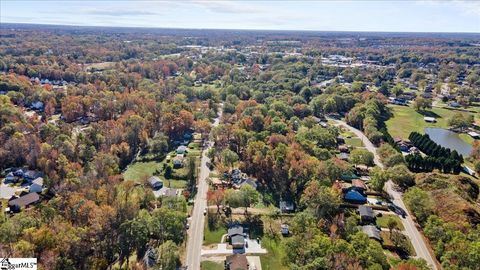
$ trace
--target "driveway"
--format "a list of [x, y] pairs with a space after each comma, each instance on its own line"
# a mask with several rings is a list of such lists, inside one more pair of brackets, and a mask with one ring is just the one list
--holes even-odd
[[[437, 266], [435, 257], [430, 253], [428, 246], [424, 238], [415, 225], [410, 213], [405, 218], [401, 218], [402, 223], [405, 229], [405, 234], [409, 237], [414, 248], [418, 258], [424, 259], [432, 269], [437, 270]], [[335, 126], [343, 125], [361, 139], [367, 150], [374, 154], [374, 160], [375, 164], [379, 167], [384, 168], [376, 151], [376, 148], [363, 133], [363, 132], [349, 125], [345, 122], [340, 120], [330, 119], [336, 122]], [[402, 208], [406, 211], [408, 211], [403, 201], [401, 193], [394, 190], [392, 181], [388, 181], [385, 186], [385, 189], [392, 198], [393, 199], [393, 203]]]
[[201, 256], [216, 256], [220, 255], [243, 254], [266, 254], [267, 250], [261, 247], [261, 243], [260, 245], [256, 240], [248, 239], [247, 238], [248, 246], [243, 249], [233, 249], [227, 246], [229, 245], [225, 243], [218, 244], [216, 249], [212, 249], [204, 250], [201, 251]]
[[[210, 170], [207, 164], [210, 160], [206, 154], [213, 144], [211, 140], [206, 144], [210, 146], [202, 151], [202, 155], [200, 169], [198, 176], [197, 192], [193, 210], [191, 217], [190, 229], [188, 231], [187, 247], [186, 266], [190, 269], [200, 269], [200, 264], [204, 232], [204, 227], [205, 217], [202, 213], [207, 206], [207, 197], [208, 185], [206, 180], [209, 176]], [[223, 110], [223, 106], [221, 103], [219, 110], [219, 114], [212, 125], [213, 127], [218, 126]]]

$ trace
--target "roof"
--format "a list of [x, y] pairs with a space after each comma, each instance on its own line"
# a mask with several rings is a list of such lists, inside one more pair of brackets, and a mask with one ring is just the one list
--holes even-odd
[[362, 231], [367, 234], [369, 238], [371, 238], [375, 239], [379, 241], [383, 241], [382, 240], [379, 229], [372, 225], [364, 225], [366, 226], [362, 226]]
[[43, 186], [43, 180], [45, 180], [41, 177], [40, 177], [36, 178], [36, 179], [32, 181], [32, 185], [35, 184], [41, 186]]
[[428, 122], [434, 122], [437, 120], [433, 117], [424, 117], [424, 120]]
[[367, 189], [367, 187], [364, 182], [365, 181], [363, 181], [359, 179], [353, 179], [352, 182], [352, 186], [365, 190]]
[[226, 262], [227, 268], [225, 269], [234, 270], [248, 270], [248, 266], [249, 267], [247, 258], [245, 254], [235, 254], [226, 257]]
[[231, 236], [238, 235], [242, 235], [243, 238], [243, 233], [244, 231], [242, 226], [238, 225], [235, 225], [231, 226], [228, 230], [228, 236], [233, 237]]
[[351, 190], [347, 192], [344, 197], [345, 200], [350, 201], [357, 203], [366, 203], [367, 201], [366, 197], [365, 197], [357, 191], [355, 190]]
[[361, 217], [363, 217], [364, 216], [373, 218], [374, 217], [374, 213], [372, 208], [367, 206], [361, 205], [359, 207], [359, 212]]
[[38, 194], [36, 193], [30, 193], [28, 194], [23, 196], [12, 200], [8, 202], [8, 205], [11, 206], [15, 206], [22, 207], [27, 206], [38, 201], [40, 198]]
[[292, 211], [294, 210], [294, 206], [293, 202], [289, 201], [280, 201], [280, 209], [283, 210]]
[[152, 185], [152, 186], [161, 183], [159, 184], [163, 184], [163, 183], [158, 177], [154, 176], [151, 177], [147, 180], [150, 185]]
[[231, 237], [230, 236], [231, 243], [233, 246], [240, 245], [244, 245], [245, 241], [245, 237], [242, 235], [235, 235]]

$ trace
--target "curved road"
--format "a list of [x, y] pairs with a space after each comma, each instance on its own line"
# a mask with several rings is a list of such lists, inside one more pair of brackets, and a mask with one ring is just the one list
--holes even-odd
[[[210, 160], [206, 155], [209, 149], [214, 145], [210, 138], [207, 143], [208, 147], [202, 152], [201, 165], [198, 177], [197, 192], [194, 205], [193, 212], [191, 216], [191, 221], [190, 228], [188, 231], [186, 265], [188, 270], [200, 270], [201, 251], [203, 240], [205, 217], [203, 213], [207, 206], [207, 197], [208, 185], [206, 180], [209, 176], [210, 170], [207, 165]], [[214, 119], [213, 127], [218, 126], [223, 110], [223, 104], [220, 104], [219, 112], [217, 118]]]
[[[409, 214], [405, 218], [401, 218], [402, 223], [405, 229], [406, 234], [408, 235], [414, 248], [418, 258], [424, 259], [432, 269], [436, 270], [438, 269], [435, 257], [431, 254], [429, 250], [428, 245], [423, 237], [415, 225], [415, 223]], [[342, 125], [346, 127], [357, 136], [361, 139], [367, 150], [374, 154], [374, 162], [378, 167], [384, 168], [376, 151], [376, 148], [363, 133], [363, 132], [349, 125], [344, 121], [333, 119], [329, 119], [335, 121], [337, 126]], [[394, 204], [408, 211], [402, 199], [401, 193], [394, 190], [392, 181], [388, 181], [385, 186], [387, 192], [393, 199]]]

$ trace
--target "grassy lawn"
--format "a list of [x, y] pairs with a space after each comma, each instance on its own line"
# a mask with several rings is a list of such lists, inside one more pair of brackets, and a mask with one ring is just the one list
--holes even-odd
[[363, 143], [361, 139], [357, 137], [352, 137], [354, 138], [346, 138], [345, 141], [346, 144], [356, 147], [364, 147]]
[[[380, 234], [382, 238], [383, 242], [383, 245], [390, 246], [394, 246], [393, 242], [390, 239], [390, 233], [386, 231], [381, 231]], [[405, 242], [407, 246], [408, 252], [410, 256], [416, 256], [416, 253], [411, 243], [410, 237], [403, 235]]]
[[261, 243], [262, 247], [267, 248], [268, 254], [260, 256], [261, 264], [263, 270], [286, 270], [289, 268], [282, 264], [282, 259], [285, 255], [285, 251], [280, 248], [280, 240], [267, 237], [264, 237]]
[[[413, 107], [407, 106], [390, 105], [393, 115], [386, 123], [389, 133], [394, 137], [407, 138], [411, 132], [416, 131], [420, 133], [424, 133], [424, 128], [428, 127], [447, 128], [448, 126], [447, 122], [456, 112], [456, 111], [440, 108], [433, 108], [427, 111], [426, 115], [423, 115], [415, 111]], [[424, 116], [431, 116], [436, 118], [437, 122], [435, 123], [428, 123], [423, 120]], [[473, 139], [469, 136], [465, 134], [461, 134], [460, 137], [468, 143], [472, 143]]]
[[388, 228], [387, 223], [390, 218], [392, 218], [397, 221], [398, 227], [398, 229], [403, 230], [404, 230], [403, 224], [401, 222], [400, 218], [396, 215], [384, 215], [381, 217], [377, 217], [376, 221], [377, 225], [383, 228]]
[[223, 270], [225, 265], [211, 261], [202, 261], [201, 264], [201, 270]]
[[183, 180], [167, 180], [163, 178], [165, 177], [160, 177], [164, 182], [164, 186], [167, 187], [171, 188], [182, 189], [186, 188], [187, 184], [187, 181]]
[[226, 227], [219, 223], [219, 225], [215, 228], [210, 228], [207, 219], [205, 223], [204, 234], [204, 240], [203, 244], [206, 245], [215, 244], [220, 243], [221, 239], [222, 236], [227, 233], [227, 231]]
[[157, 170], [159, 171], [161, 170], [163, 166], [162, 162], [156, 161], [149, 161], [147, 162], [136, 162], [130, 165], [124, 173], [123, 172], [124, 179], [129, 180], [133, 180], [133, 181], [141, 183], [144, 179], [149, 177], [153, 175]]

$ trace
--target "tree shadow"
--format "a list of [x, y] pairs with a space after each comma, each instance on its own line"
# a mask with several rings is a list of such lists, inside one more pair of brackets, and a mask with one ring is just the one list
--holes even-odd
[[423, 110], [419, 111], [416, 111], [420, 114], [426, 117], [442, 118], [441, 116], [434, 112], [432, 111]]

